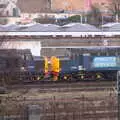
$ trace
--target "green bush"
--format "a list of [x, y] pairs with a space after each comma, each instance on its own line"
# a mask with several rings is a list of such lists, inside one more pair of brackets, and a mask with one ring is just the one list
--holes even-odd
[[75, 15], [70, 17], [67, 19], [71, 22], [80, 22], [81, 20], [81, 16], [79, 15]]

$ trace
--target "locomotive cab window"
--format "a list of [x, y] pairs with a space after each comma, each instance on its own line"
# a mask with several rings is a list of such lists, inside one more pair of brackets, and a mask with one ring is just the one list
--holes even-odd
[[0, 69], [2, 69], [6, 68], [8, 63], [7, 60], [3, 59], [5, 58], [0, 58]]
[[24, 60], [28, 61], [33, 60], [32, 55], [28, 54], [27, 53], [24, 57]]

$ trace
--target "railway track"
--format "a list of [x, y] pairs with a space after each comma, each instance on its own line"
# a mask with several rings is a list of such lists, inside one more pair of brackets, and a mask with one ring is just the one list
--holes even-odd
[[[33, 104], [33, 103], [40, 106], [41, 113], [40, 115], [42, 120], [55, 120], [58, 118], [62, 117], [66, 119], [72, 120], [77, 119], [87, 120], [89, 119], [94, 120], [92, 119], [109, 120], [117, 120], [117, 107], [116, 96], [115, 94], [109, 95], [114, 92], [108, 92], [106, 95], [106, 92], [101, 92], [102, 91], [113, 91], [116, 85], [115, 81], [92, 81], [86, 82], [82, 81], [80, 82], [75, 82], [67, 83], [69, 82], [59, 83], [54, 83], [56, 82], [50, 83], [42, 83], [40, 84], [36, 83], [32, 83], [23, 85], [23, 84], [7, 86], [8, 90], [9, 90], [13, 91], [13, 96], [9, 95], [3, 97], [3, 101], [6, 105], [8, 109], [9, 104], [11, 104], [10, 101], [12, 102], [12, 106], [15, 106], [13, 113], [20, 110], [23, 111], [26, 106], [29, 105]], [[53, 96], [49, 96], [49, 94], [47, 94], [48, 97], [44, 96], [46, 94], [40, 94], [42, 93], [49, 93]], [[14, 96], [14, 91], [19, 91], [20, 90], [19, 94], [15, 94]], [[89, 95], [86, 95], [86, 91], [90, 91]], [[96, 95], [99, 90], [103, 95], [100, 94]], [[79, 95], [78, 95], [77, 92], [84, 92]], [[67, 93], [70, 92], [70, 95], [64, 94], [65, 93]], [[57, 92], [56, 94], [53, 94], [53, 92]], [[38, 96], [37, 95], [41, 95], [42, 95], [42, 97]], [[22, 91], [24, 92], [22, 94], [21, 90]], [[58, 94], [58, 93], [62, 93], [63, 94]], [[35, 93], [36, 95], [36, 96], [34, 96]], [[20, 106], [22, 105], [23, 107]]]
[[39, 92], [42, 93], [55, 92], [76, 92], [80, 91], [78, 92], [82, 91], [80, 92], [85, 91], [83, 92], [87, 91], [85, 92], [90, 91], [88, 92], [93, 91], [114, 91], [114, 89], [110, 87], [104, 88], [106, 87], [96, 88], [90, 87], [88, 88], [61, 88], [57, 89], [59, 88], [55, 89], [39, 89]]
[[94, 81], [90, 82], [90, 81], [88, 82], [74, 82], [70, 83], [66, 82], [62, 83], [47, 83], [37, 84], [33, 83], [32, 85], [32, 83], [23, 85], [23, 84], [8, 86], [7, 89], [9, 90], [26, 89], [24, 90], [29, 91], [31, 89], [37, 89], [37, 91], [41, 93], [54, 92], [70, 92], [85, 91], [114, 91], [115, 89], [115, 82], [113, 81], [98, 81], [94, 82], [96, 81], [92, 82]]

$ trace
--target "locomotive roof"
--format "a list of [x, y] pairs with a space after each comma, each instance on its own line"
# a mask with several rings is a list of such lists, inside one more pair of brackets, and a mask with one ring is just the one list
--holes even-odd
[[49, 48], [62, 49], [60, 48], [64, 49], [62, 48], [66, 49], [64, 48], [69, 49], [120, 49], [120, 46], [47, 46], [43, 47], [43, 46], [40, 48]]
[[79, 48], [70, 48], [69, 51], [73, 54], [86, 54], [99, 55], [97, 54], [102, 55], [108, 54], [111, 55], [120, 54], [120, 46], [105, 46], [107, 47], [103, 46], [99, 47], [100, 46], [94, 47], [95, 46], [91, 47], [85, 47], [81, 48], [83, 47]]
[[31, 54], [30, 50], [28, 49], [23, 49], [25, 50], [19, 49], [0, 49], [0, 55], [3, 54], [14, 54], [12, 55], [21, 54]]

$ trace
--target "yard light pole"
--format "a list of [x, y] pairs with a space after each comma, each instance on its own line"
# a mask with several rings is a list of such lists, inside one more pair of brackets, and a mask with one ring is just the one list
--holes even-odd
[[87, 22], [87, 15], [85, 15], [85, 25]]
[[82, 25], [83, 21], [82, 23], [83, 17], [81, 13], [80, 18], [80, 22]]
[[118, 96], [117, 95], [118, 101], [118, 120], [120, 120], [120, 71], [118, 71], [117, 74], [117, 94]]
[[116, 14], [116, 22], [118, 22], [119, 21], [118, 14]]
[[115, 20], [116, 18], [116, 22], [119, 22], [119, 16], [120, 4], [118, 4], [116, 13]]

